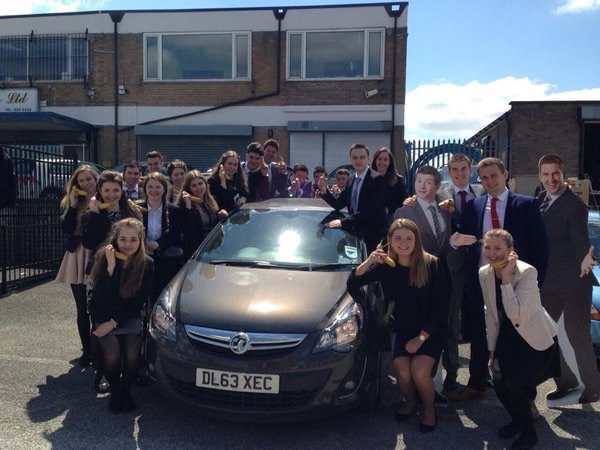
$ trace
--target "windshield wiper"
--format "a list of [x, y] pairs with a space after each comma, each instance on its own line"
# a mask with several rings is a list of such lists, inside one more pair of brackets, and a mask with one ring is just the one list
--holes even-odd
[[214, 259], [209, 262], [210, 264], [217, 265], [223, 265], [240, 267], [257, 268], [255, 267], [264, 268], [296, 268], [296, 265], [292, 264], [277, 263], [273, 263], [268, 261], [249, 261], [233, 259]]
[[326, 270], [333, 270], [343, 268], [348, 268], [353, 269], [357, 264], [349, 263], [325, 263], [323, 264], [318, 264], [302, 266], [297, 267], [300, 270], [317, 271]]

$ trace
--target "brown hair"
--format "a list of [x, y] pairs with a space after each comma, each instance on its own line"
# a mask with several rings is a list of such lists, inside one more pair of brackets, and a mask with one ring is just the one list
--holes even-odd
[[152, 150], [146, 154], [146, 160], [150, 158], [160, 158], [162, 162], [163, 161], [164, 161], [163, 155], [157, 150]]
[[387, 234], [388, 248], [388, 253], [391, 258], [398, 262], [398, 255], [393, 251], [391, 243], [394, 232], [400, 229], [407, 229], [413, 233], [415, 237], [415, 246], [410, 261], [409, 285], [419, 288], [425, 286], [428, 282], [431, 275], [429, 267], [433, 263], [437, 263], [437, 258], [424, 250], [422, 244], [421, 236], [416, 223], [408, 219], [401, 218], [396, 220], [391, 224]]
[[263, 144], [263, 149], [267, 147], [268, 146], [272, 146], [276, 148], [279, 153], [279, 149], [280, 151], [279, 142], [274, 139], [267, 139]]
[[497, 165], [500, 171], [503, 173], [506, 171], [505, 166], [502, 160], [499, 159], [494, 157], [488, 157], [483, 159], [478, 163], [477, 167], [478, 171], [483, 168], [495, 165]]
[[109, 182], [117, 183], [121, 188], [121, 197], [119, 200], [119, 207], [122, 218], [132, 217], [141, 220], [141, 213], [129, 203], [127, 198], [123, 191], [123, 175], [115, 171], [105, 170], [99, 176], [97, 182], [97, 188], [96, 199], [103, 203], [103, 200], [100, 192], [103, 184]]
[[162, 215], [161, 220], [162, 230], [162, 234], [166, 233], [169, 229], [170, 221], [169, 213], [167, 205], [168, 181], [166, 177], [159, 172], [150, 172], [145, 178], [143, 184], [143, 191], [147, 200], [148, 196], [146, 189], [147, 183], [151, 180], [156, 180], [161, 184], [163, 188], [163, 192], [161, 200], [162, 207]]
[[168, 176], [171, 177], [173, 172], [176, 168], [180, 168], [184, 170], [184, 172], [187, 172], [187, 167], [186, 163], [182, 160], [178, 159], [175, 159], [168, 164], [167, 171]]
[[248, 192], [248, 186], [247, 182], [246, 177], [241, 166], [241, 161], [239, 156], [234, 150], [229, 150], [223, 153], [219, 161], [214, 168], [209, 178], [213, 178], [220, 181], [219, 174], [219, 167], [224, 164], [227, 159], [232, 157], [237, 159], [238, 163], [238, 166], [236, 174], [234, 174], [234, 178], [240, 183], [241, 183], [244, 189]]
[[380, 147], [375, 153], [372, 160], [371, 167], [372, 170], [377, 171], [376, 161], [378, 157], [381, 153], [387, 153], [390, 161], [385, 174], [383, 175], [386, 180], [389, 186], [393, 186], [397, 183], [400, 176], [397, 172], [394, 158], [392, 153], [389, 148], [385, 147]]
[[[184, 205], [183, 200], [181, 194], [184, 191], [188, 192], [191, 196], [190, 187], [191, 183], [196, 179], [200, 179], [205, 183], [206, 189], [202, 201], [208, 205], [212, 210], [216, 212], [219, 210], [219, 206], [214, 198], [210, 192], [207, 180], [200, 171], [195, 169], [188, 172], [185, 176], [184, 181], [182, 187], [182, 191], [179, 195], [176, 202], [178, 205], [182, 206]], [[192, 206], [198, 210], [201, 206], [192, 202]]]
[[460, 153], [454, 153], [449, 159], [448, 164], [448, 168], [451, 168], [452, 164], [465, 162], [469, 164], [469, 169], [472, 165], [472, 160], [464, 154]]
[[512, 235], [507, 231], [498, 227], [497, 229], [491, 229], [487, 231], [481, 240], [482, 244], [487, 238], [498, 238], [502, 240], [506, 245], [508, 249], [514, 249], [514, 241]]
[[417, 175], [421, 174], [426, 175], [430, 175], [434, 177], [434, 180], [435, 186], [439, 188], [441, 184], [441, 176], [438, 170], [431, 166], [422, 166], [417, 169], [416, 174]]
[[367, 155], [370, 155], [369, 148], [364, 144], [359, 143], [356, 143], [352, 144], [349, 150], [349, 154], [351, 154], [353, 150], [358, 149], [365, 149], [367, 153]]
[[[81, 189], [77, 181], [77, 177], [84, 172], [89, 172], [98, 184], [98, 174], [90, 165], [80, 165], [73, 173], [65, 187], [66, 194], [61, 201], [60, 206], [63, 210], [61, 217], [64, 220], [70, 208], [70, 195], [71, 191], [74, 186], [78, 189]], [[81, 223], [81, 218], [85, 212], [89, 202], [89, 196], [79, 196], [76, 207], [77, 211], [76, 217], [77, 223], [75, 234], [79, 234]]]
[[[130, 217], [119, 221], [113, 224], [109, 238], [101, 245], [96, 253], [93, 267], [91, 275], [92, 281], [92, 285], [95, 287], [100, 278], [106, 271], [108, 265], [104, 249], [109, 243], [113, 246], [115, 250], [119, 250], [118, 243], [118, 239], [123, 228], [128, 227], [134, 229], [137, 233], [140, 244], [138, 250], [129, 258], [120, 278], [120, 294], [122, 298], [129, 298], [135, 295], [140, 288], [142, 284], [146, 258], [144, 240], [145, 233], [143, 224], [139, 220]], [[116, 264], [121, 265], [124, 263], [117, 259]]]
[[538, 169], [541, 173], [541, 166], [544, 164], [558, 164], [559, 168], [563, 175], [564, 177], [565, 169], [565, 163], [561, 157], [559, 155], [555, 154], [548, 154], [541, 157], [538, 163]]

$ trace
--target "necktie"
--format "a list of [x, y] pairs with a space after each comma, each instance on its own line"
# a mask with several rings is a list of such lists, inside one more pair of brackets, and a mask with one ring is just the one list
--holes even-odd
[[358, 210], [358, 202], [360, 190], [360, 188], [362, 180], [360, 177], [356, 177], [354, 182], [351, 201], [352, 213], [356, 213]]
[[428, 208], [432, 216], [434, 227], [436, 238], [439, 241], [441, 234], [441, 227], [439, 221], [438, 215], [436, 209], [437, 208], [432, 205], [431, 204]]
[[497, 228], [501, 228], [500, 223], [500, 221], [497, 213], [496, 204], [498, 200], [498, 198], [497, 197], [493, 197], [491, 201], [491, 214], [492, 228], [497, 229]]
[[544, 214], [548, 208], [551, 201], [551, 199], [550, 195], [546, 195], [546, 196], [541, 204], [539, 208], [541, 213]]
[[458, 193], [460, 197], [460, 214], [463, 215], [466, 209], [466, 198], [467, 192], [463, 190], [460, 190]]

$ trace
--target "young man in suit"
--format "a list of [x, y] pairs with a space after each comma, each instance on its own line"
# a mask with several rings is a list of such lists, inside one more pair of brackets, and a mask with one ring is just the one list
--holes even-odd
[[280, 156], [279, 142], [274, 139], [269, 139], [263, 143], [264, 157], [264, 161], [267, 165], [269, 169], [269, 198], [276, 198], [287, 194], [289, 186], [289, 174], [291, 171]]
[[[461, 329], [461, 311], [465, 298], [465, 279], [467, 267], [467, 248], [459, 247], [456, 251], [450, 252], [446, 259], [452, 283], [452, 291], [449, 305], [448, 338], [442, 357], [443, 366], [446, 371], [446, 377], [444, 381], [444, 394], [454, 392], [458, 386], [456, 381], [459, 367], [458, 351]], [[462, 220], [465, 212], [467, 203], [484, 194], [485, 192], [482, 186], [469, 184], [472, 168], [472, 161], [464, 154], [458, 153], [451, 156], [448, 163], [448, 167], [451, 180], [451, 185], [439, 189], [437, 199], [441, 201], [452, 199], [456, 207], [451, 214], [452, 222], [452, 232], [461, 231]]]
[[483, 300], [478, 278], [478, 268], [486, 263], [481, 253], [481, 246], [479, 241], [490, 228], [503, 228], [511, 234], [514, 240], [515, 250], [521, 260], [535, 267], [538, 272], [538, 282], [541, 287], [546, 273], [548, 258], [548, 242], [544, 224], [536, 198], [513, 193], [506, 188], [508, 173], [502, 161], [496, 158], [487, 157], [478, 163], [478, 171], [483, 187], [487, 194], [468, 202], [461, 224], [461, 234], [474, 235], [478, 242], [468, 247], [466, 279], [467, 299], [469, 314], [468, 318], [471, 332], [471, 351], [469, 368], [470, 376], [468, 385], [459, 392], [451, 394], [448, 398], [455, 401], [478, 400], [485, 398], [485, 391], [489, 378], [487, 363], [489, 355], [487, 348]]
[[[547, 394], [547, 400], [559, 400], [579, 387], [579, 379], [583, 385], [583, 390], [578, 403], [588, 403], [598, 401], [600, 394], [600, 376], [597, 371], [590, 333], [590, 309], [593, 285], [597, 284], [593, 273], [580, 274], [580, 264], [588, 252], [589, 246], [587, 223], [587, 207], [581, 198], [570, 190], [564, 183], [565, 163], [559, 155], [549, 154], [542, 157], [538, 164], [540, 180], [545, 190], [538, 198], [550, 245], [547, 277], [541, 289], [542, 304], [554, 320], [562, 324], [558, 337], [561, 354], [561, 377], [555, 378], [556, 390]], [[574, 355], [575, 363], [570, 366], [565, 361], [564, 354]]]
[[324, 193], [321, 197], [337, 211], [347, 207], [350, 216], [342, 220], [333, 220], [324, 226], [332, 228], [347, 228], [355, 226], [365, 242], [369, 252], [374, 250], [385, 234], [387, 226], [384, 204], [385, 188], [385, 180], [381, 175], [369, 168], [369, 148], [363, 144], [352, 144], [349, 153], [351, 162], [355, 170], [355, 175], [349, 179], [347, 188], [335, 197], [329, 189], [325, 178], [319, 179], [319, 190]]

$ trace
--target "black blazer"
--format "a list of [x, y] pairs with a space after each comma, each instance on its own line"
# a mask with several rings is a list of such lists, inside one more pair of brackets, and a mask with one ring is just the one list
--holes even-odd
[[194, 206], [189, 209], [184, 206], [180, 206], [183, 237], [182, 241], [185, 258], [189, 258], [212, 230], [215, 225], [219, 223], [219, 219], [216, 212], [214, 211], [203, 202], [200, 207], [203, 209], [206, 215], [207, 221], [203, 221], [201, 215]]
[[369, 168], [366, 174], [360, 190], [357, 211], [351, 211], [351, 194], [356, 177], [350, 177], [346, 189], [336, 198], [328, 188], [322, 198], [335, 209], [339, 211], [347, 206], [350, 214], [347, 218], [342, 219], [342, 228], [347, 229], [356, 226], [359, 232], [365, 240], [370, 251], [373, 249], [373, 242], [380, 239], [384, 234], [387, 228], [387, 221], [384, 207], [385, 195], [385, 180], [383, 176]]
[[[181, 247], [181, 220], [180, 209], [178, 206], [171, 203], [167, 203], [168, 226], [168, 230], [165, 231], [166, 225], [164, 222], [162, 225], [162, 232], [160, 237], [156, 241], [159, 245], [158, 252], [163, 251], [170, 247]], [[147, 234], [148, 226], [148, 211], [142, 211], [142, 218], [143, 224]], [[146, 201], [139, 204], [139, 205], [147, 209], [148, 205]]]
[[242, 197], [249, 199], [249, 194], [242, 183], [235, 178], [226, 181], [227, 189], [223, 189], [219, 176], [208, 178], [208, 185], [211, 193], [215, 199], [220, 209], [225, 209], [229, 214], [236, 206], [236, 202], [237, 198]]

